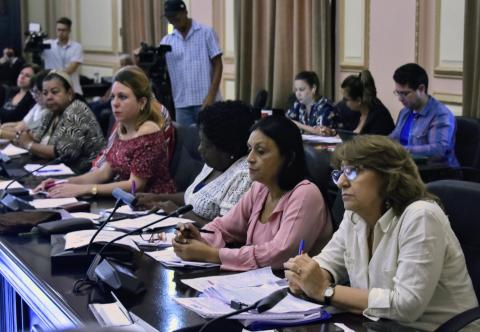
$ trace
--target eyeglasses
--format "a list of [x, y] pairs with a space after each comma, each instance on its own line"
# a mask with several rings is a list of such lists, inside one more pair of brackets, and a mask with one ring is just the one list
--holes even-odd
[[393, 93], [396, 97], [406, 98], [410, 93], [414, 92], [414, 90], [400, 91], [394, 90]]
[[333, 182], [337, 185], [339, 184], [339, 180], [342, 174], [344, 174], [346, 178], [350, 181], [354, 181], [357, 178], [360, 171], [360, 167], [354, 166], [344, 166], [339, 170], [333, 170], [331, 174], [331, 175]]

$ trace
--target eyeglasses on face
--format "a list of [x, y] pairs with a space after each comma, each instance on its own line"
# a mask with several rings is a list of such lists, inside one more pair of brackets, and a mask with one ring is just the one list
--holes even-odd
[[337, 169], [332, 171], [331, 175], [333, 182], [337, 185], [339, 184], [339, 180], [342, 174], [344, 174], [346, 178], [350, 181], [354, 181], [357, 178], [360, 171], [360, 167], [354, 166], [344, 166], [339, 170]]
[[414, 90], [410, 90], [402, 91], [394, 90], [393, 93], [396, 97], [406, 98], [407, 96], [413, 92], [414, 92]]

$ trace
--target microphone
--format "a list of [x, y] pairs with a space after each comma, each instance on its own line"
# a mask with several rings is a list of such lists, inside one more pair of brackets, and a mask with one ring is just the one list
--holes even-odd
[[288, 288], [282, 288], [282, 289], [275, 291], [269, 295], [259, 300], [253, 304], [244, 308], [237, 310], [227, 314], [222, 315], [204, 323], [202, 327], [200, 328], [199, 332], [206, 331], [209, 326], [213, 323], [244, 312], [255, 309], [258, 313], [262, 313], [272, 308], [276, 305], [283, 299], [287, 296], [288, 292]]
[[[102, 260], [102, 253], [113, 243], [130, 235], [141, 232], [142, 230], [162, 221], [172, 217], [176, 217], [192, 210], [193, 206], [189, 204], [179, 208], [167, 215], [138, 228], [121, 235], [113, 239], [102, 247], [95, 256], [86, 273], [86, 279], [79, 279], [74, 285], [74, 291], [78, 291], [79, 287], [81, 286], [81, 282], [95, 283], [100, 279], [108, 285], [115, 289], [123, 288], [128, 291], [137, 294], [143, 290], [143, 283], [136, 278], [133, 274], [124, 267], [120, 266], [117, 264], [112, 264], [106, 259]], [[157, 212], [156, 210], [152, 210], [151, 213]]]
[[137, 198], [132, 194], [125, 191], [120, 188], [115, 188], [112, 192], [113, 197], [127, 205], [131, 207], [135, 207], [137, 203]]

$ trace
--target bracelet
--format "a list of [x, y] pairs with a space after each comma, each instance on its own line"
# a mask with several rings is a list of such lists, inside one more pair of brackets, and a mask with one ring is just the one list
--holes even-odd
[[28, 143], [26, 147], [27, 150], [30, 151], [31, 151], [32, 147], [34, 142], [32, 141]]
[[91, 190], [91, 194], [94, 196], [96, 196], [98, 192], [98, 185], [96, 184], [92, 186]]

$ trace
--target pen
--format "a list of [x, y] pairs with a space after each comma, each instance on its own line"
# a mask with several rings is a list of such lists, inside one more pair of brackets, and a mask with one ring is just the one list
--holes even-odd
[[[210, 230], [203, 229], [199, 229], [199, 232], [202, 233], [215, 234], [215, 232]], [[179, 231], [180, 231], [180, 228], [176, 227], [174, 228]]]
[[303, 238], [300, 242], [298, 253], [298, 255], [302, 255], [304, 252], [304, 248], [305, 242]]
[[132, 180], [131, 189], [131, 193], [133, 196], [136, 192], [136, 184], [135, 180]]
[[39, 170], [35, 172], [38, 173], [45, 173], [56, 172], [60, 172], [63, 170], [59, 169], [49, 169], [47, 170]]
[[47, 190], [59, 184], [68, 182], [68, 180], [64, 179], [66, 180], [59, 180], [47, 183], [45, 186], [45, 190]]

